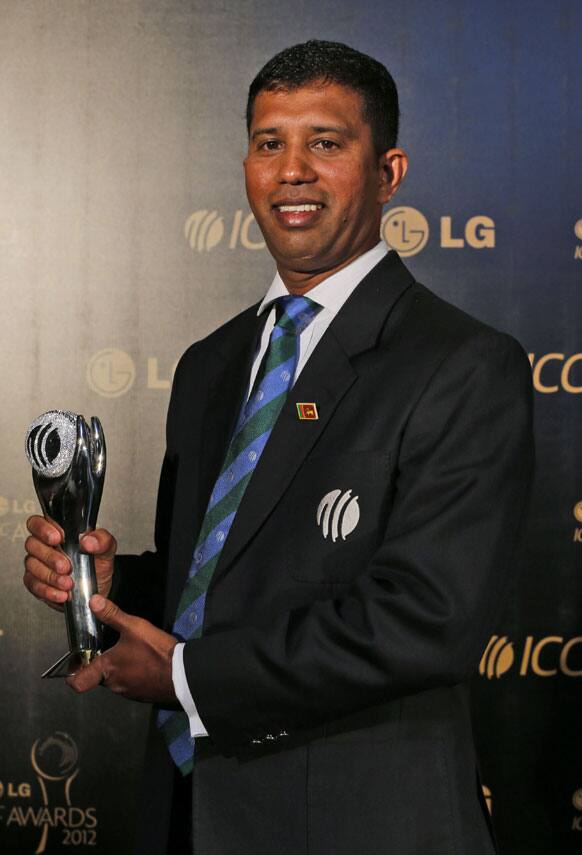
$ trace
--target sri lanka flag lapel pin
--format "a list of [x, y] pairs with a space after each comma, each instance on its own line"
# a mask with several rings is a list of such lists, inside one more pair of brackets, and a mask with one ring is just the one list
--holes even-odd
[[316, 420], [319, 418], [317, 409], [317, 405], [314, 403], [296, 403], [297, 413], [299, 420]]

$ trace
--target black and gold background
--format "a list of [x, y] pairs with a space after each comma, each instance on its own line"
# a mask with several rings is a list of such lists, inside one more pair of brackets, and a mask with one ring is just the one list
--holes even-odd
[[147, 710], [100, 690], [79, 698], [58, 681], [41, 682], [38, 675], [65, 650], [63, 618], [26, 595], [21, 582], [25, 518], [37, 507], [22, 443], [27, 426], [40, 412], [58, 407], [102, 418], [110, 457], [100, 522], [115, 532], [124, 553], [149, 548], [172, 367], [185, 347], [263, 295], [274, 269], [244, 197], [241, 162], [245, 151], [244, 110], [247, 84], [264, 61], [283, 46], [312, 37], [342, 40], [383, 60], [400, 86], [402, 113], [401, 143], [412, 159], [409, 176], [386, 216], [383, 232], [419, 279], [455, 304], [517, 337], [531, 355], [536, 401], [538, 476], [523, 568], [516, 572], [508, 605], [475, 675], [475, 726], [489, 803], [506, 855], [566, 855], [582, 848], [582, 753], [580, 724], [582, 661], [582, 480], [580, 474], [582, 227], [582, 63], [582, 5], [576, 0], [484, 3], [456, 0], [399, 4], [384, 0], [299, 2], [159, 0], [0, 0], [0, 347], [2, 374], [0, 501], [0, 853], [130, 852]]

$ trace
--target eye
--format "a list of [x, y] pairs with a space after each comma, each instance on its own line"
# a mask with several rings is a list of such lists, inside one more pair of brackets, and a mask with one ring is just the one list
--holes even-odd
[[320, 139], [314, 143], [313, 147], [327, 152], [339, 148], [339, 144], [331, 139]]
[[258, 148], [263, 150], [270, 151], [276, 151], [280, 149], [281, 143], [278, 139], [267, 139], [259, 144]]

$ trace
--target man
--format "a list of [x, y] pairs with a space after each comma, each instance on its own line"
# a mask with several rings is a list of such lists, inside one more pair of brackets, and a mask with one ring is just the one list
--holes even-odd
[[[244, 168], [249, 202], [278, 268], [267, 297], [188, 350], [176, 371], [168, 418], [167, 446], [158, 499], [156, 554], [114, 559], [115, 540], [103, 529], [83, 538], [83, 547], [95, 555], [102, 596], [91, 601], [98, 618], [121, 634], [118, 643], [69, 682], [79, 692], [101, 684], [126, 696], [158, 704], [150, 736], [139, 852], [174, 852], [187, 839], [181, 802], [192, 799], [192, 839], [195, 855], [273, 854], [486, 855], [495, 851], [480, 791], [471, 731], [467, 682], [495, 622], [512, 566], [532, 472], [531, 388], [528, 359], [516, 342], [451, 307], [414, 280], [397, 255], [378, 242], [381, 213], [406, 174], [407, 156], [396, 144], [398, 101], [392, 78], [379, 63], [341, 44], [312, 41], [283, 51], [266, 65], [251, 85], [248, 106], [249, 146]], [[35, 516], [29, 520], [25, 583], [34, 594], [52, 605], [63, 604], [72, 585], [55, 526]]]

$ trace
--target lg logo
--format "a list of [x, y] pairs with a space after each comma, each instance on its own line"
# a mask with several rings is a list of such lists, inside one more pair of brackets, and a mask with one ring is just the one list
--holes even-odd
[[89, 361], [86, 371], [86, 376], [89, 387], [95, 392], [103, 397], [116, 398], [126, 393], [134, 383], [135, 377], [135, 366], [131, 356], [124, 351], [114, 348], [107, 348], [96, 353]]
[[27, 782], [23, 782], [18, 784], [13, 782], [7, 782], [6, 787], [0, 780], [0, 799], [5, 795], [9, 798], [30, 798], [31, 794], [31, 785]]
[[411, 207], [402, 207], [389, 210], [383, 217], [381, 225], [381, 234], [387, 245], [398, 252], [401, 256], [406, 257], [414, 255], [421, 251], [427, 243], [429, 235], [429, 226], [427, 220], [421, 212]]
[[14, 515], [34, 514], [36, 507], [34, 500], [28, 499], [23, 501], [16, 499], [7, 499], [0, 495], [0, 517], [4, 516], [10, 513]]
[[[86, 376], [87, 382], [92, 391], [103, 397], [110, 398], [117, 398], [127, 393], [133, 386], [137, 375], [136, 364], [129, 353], [115, 348], [106, 348], [93, 355], [89, 360], [86, 370]], [[156, 357], [148, 357], [145, 372], [145, 385], [148, 390], [170, 390], [176, 363], [164, 367]], [[143, 382], [144, 367], [138, 364], [140, 382]]]
[[[427, 244], [429, 237], [429, 225], [425, 216], [415, 208], [403, 206], [389, 210], [383, 217], [381, 225], [381, 235], [389, 247], [396, 250], [401, 256], [406, 257], [419, 253]], [[474, 249], [495, 248], [495, 223], [491, 218], [485, 215], [472, 216], [465, 224], [463, 235], [455, 234], [451, 216], [440, 217], [440, 247], [444, 249], [461, 249], [467, 245]]]

